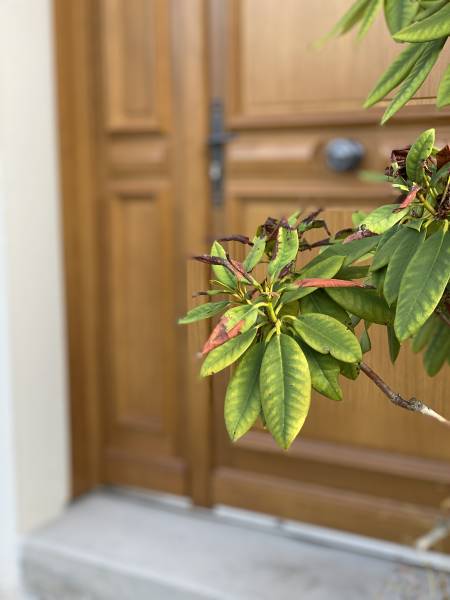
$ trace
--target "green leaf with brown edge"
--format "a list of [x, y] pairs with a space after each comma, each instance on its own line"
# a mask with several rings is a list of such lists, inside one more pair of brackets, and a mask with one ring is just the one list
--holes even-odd
[[265, 348], [263, 343], [259, 342], [246, 351], [240, 360], [227, 388], [224, 405], [224, 415], [226, 427], [231, 440], [235, 441], [244, 435], [253, 425], [259, 416], [261, 409], [261, 401], [259, 387], [259, 380], [261, 364]]
[[251, 249], [247, 255], [243, 263], [243, 267], [247, 272], [251, 272], [255, 266], [259, 263], [264, 255], [265, 251], [266, 242], [267, 238], [264, 236], [260, 237], [256, 235], [253, 239], [253, 245]]
[[333, 318], [326, 315], [310, 313], [308, 314], [302, 314], [292, 321], [292, 327], [305, 343], [322, 354], [330, 354], [335, 358], [344, 362], [356, 362], [362, 359], [361, 348], [355, 335], [340, 322]]
[[230, 301], [221, 301], [219, 302], [207, 302], [203, 304], [199, 305], [188, 311], [186, 315], [178, 320], [178, 324], [187, 324], [196, 322], [205, 319], [210, 318], [222, 312], [230, 305]]
[[200, 375], [203, 377], [211, 375], [220, 371], [229, 366], [233, 363], [249, 348], [256, 336], [257, 329], [256, 327], [245, 333], [241, 334], [209, 352], [205, 359], [201, 368]]
[[400, 30], [411, 24], [419, 8], [419, 2], [416, 0], [385, 0], [385, 9], [384, 9], [386, 21], [391, 34], [394, 34]]
[[[237, 281], [236, 277], [225, 267], [220, 265], [212, 265], [212, 270], [215, 277], [219, 282], [223, 284], [232, 289], [236, 288]], [[227, 259], [225, 250], [222, 245], [218, 241], [214, 241], [211, 247], [210, 254], [212, 256], [216, 256], [223, 259]]]
[[390, 258], [385, 277], [383, 289], [383, 294], [388, 304], [392, 305], [397, 299], [399, 292], [402, 279], [408, 265], [416, 252], [420, 252], [425, 238], [425, 231], [419, 232], [413, 229], [405, 227], [404, 230], [405, 231], [397, 247]]
[[450, 328], [446, 326], [438, 328], [434, 336], [430, 341], [428, 346], [424, 354], [423, 360], [425, 369], [429, 376], [432, 377], [438, 373], [446, 361], [450, 350]]
[[262, 405], [267, 427], [277, 443], [282, 448], [287, 449], [300, 431], [308, 414], [311, 396], [311, 379], [307, 360], [298, 343], [291, 337], [285, 334], [273, 336], [267, 345], [262, 362], [260, 376], [260, 391]]
[[302, 349], [307, 359], [310, 373], [312, 386], [316, 391], [330, 399], [337, 401], [342, 400], [343, 396], [339, 383], [340, 365], [333, 357], [319, 353], [306, 345], [302, 345]]
[[342, 323], [349, 329], [351, 326], [351, 320], [349, 314], [339, 305], [333, 300], [322, 290], [317, 290], [316, 292], [300, 300], [300, 305], [301, 313], [307, 314], [312, 313], [316, 313], [325, 314], [336, 319]]
[[434, 146], [435, 138], [435, 131], [433, 127], [421, 133], [408, 152], [406, 160], [406, 167], [408, 178], [417, 183], [421, 183], [423, 176], [423, 163], [431, 154]]
[[442, 108], [450, 104], [450, 65], [448, 65], [442, 77], [439, 85], [437, 99], [436, 103], [438, 108]]
[[396, 57], [396, 58], [381, 76], [368, 96], [364, 104], [364, 108], [369, 108], [384, 98], [403, 81], [410, 73], [424, 49], [421, 44], [411, 44]]
[[400, 349], [400, 343], [396, 337], [394, 329], [392, 325], [388, 324], [386, 329], [387, 331], [388, 343], [390, 359], [392, 363], [395, 363], [399, 353]]
[[[307, 266], [300, 271], [298, 281], [305, 279], [316, 278], [331, 278], [338, 272], [342, 265], [345, 257], [339, 256], [330, 256], [322, 261], [310, 266]], [[285, 289], [287, 290], [283, 294], [282, 299], [283, 303], [288, 303], [306, 296], [314, 292], [317, 288], [313, 287], [307, 288], [299, 288], [295, 286], [295, 281]]]
[[204, 356], [211, 351], [238, 335], [246, 332], [254, 325], [258, 317], [258, 309], [255, 305], [249, 304], [234, 307], [226, 311], [222, 316], [202, 348], [202, 355]]
[[351, 314], [371, 322], [381, 324], [386, 324], [392, 321], [393, 316], [387, 304], [384, 299], [380, 298], [376, 291], [368, 289], [352, 288], [343, 288], [339, 289], [333, 288], [328, 288], [325, 291], [334, 301]]
[[382, 126], [411, 99], [421, 86], [427, 77], [437, 60], [443, 47], [445, 40], [435, 40], [437, 41], [427, 42], [415, 65], [386, 109], [381, 120]]
[[432, 234], [422, 245], [421, 251], [416, 253], [410, 261], [401, 281], [394, 324], [396, 335], [400, 342], [415, 334], [426, 321], [436, 308], [442, 296], [450, 276], [450, 234], [446, 233], [442, 229]]
[[280, 226], [278, 230], [274, 254], [269, 263], [268, 270], [269, 279], [273, 280], [278, 276], [282, 269], [295, 260], [297, 256], [299, 245], [298, 234], [296, 229], [290, 229], [284, 226]]
[[405, 28], [395, 33], [393, 37], [395, 41], [402, 42], [425, 42], [439, 39], [450, 35], [450, 3], [447, 3], [438, 11], [425, 19], [411, 24]]
[[374, 233], [381, 234], [388, 230], [402, 219], [408, 212], [408, 208], [398, 211], [398, 204], [391, 204], [387, 205], [384, 205], [377, 208], [368, 215], [364, 222], [364, 227]]

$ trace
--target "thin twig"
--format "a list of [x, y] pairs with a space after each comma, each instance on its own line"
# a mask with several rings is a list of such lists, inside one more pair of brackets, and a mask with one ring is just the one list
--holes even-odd
[[368, 378], [372, 380], [375, 384], [389, 399], [395, 405], [410, 411], [419, 413], [432, 418], [449, 427], [450, 427], [450, 421], [449, 421], [419, 400], [415, 398], [412, 398], [408, 400], [404, 398], [399, 394], [393, 391], [388, 384], [365, 363], [363, 361], [360, 366], [361, 369]]
[[443, 322], [445, 322], [449, 327], [450, 325], [450, 317], [440, 309], [436, 309], [435, 312]]

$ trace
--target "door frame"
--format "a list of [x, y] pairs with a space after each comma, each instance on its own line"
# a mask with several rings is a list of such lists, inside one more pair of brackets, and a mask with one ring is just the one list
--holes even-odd
[[[98, 0], [53, 0], [59, 134], [59, 149], [69, 366], [72, 497], [83, 494], [103, 483], [102, 466], [102, 387], [100, 277], [100, 245], [98, 208], [100, 191], [99, 163], [96, 158], [101, 143], [95, 108], [101, 86], [96, 35], [99, 25]], [[195, 252], [207, 250], [210, 217], [207, 140], [208, 132], [208, 0], [170, 0], [172, 68], [174, 111], [176, 122], [172, 169], [177, 208], [183, 227], [177, 254], [176, 276], [180, 292], [190, 304], [193, 291], [203, 289], [207, 283], [207, 272], [199, 265], [188, 263], [186, 259]], [[175, 364], [180, 369], [186, 420], [185, 453], [188, 464], [188, 487], [195, 504], [210, 505], [210, 475], [212, 455], [211, 420], [211, 382], [198, 379], [198, 363], [195, 357], [201, 340], [207, 335], [207, 324], [180, 333], [180, 349]]]

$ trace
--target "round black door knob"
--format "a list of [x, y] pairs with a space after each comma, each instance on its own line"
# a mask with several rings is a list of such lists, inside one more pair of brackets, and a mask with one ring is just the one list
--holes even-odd
[[364, 156], [364, 147], [360, 142], [346, 138], [337, 138], [330, 141], [327, 145], [325, 151], [326, 159], [328, 167], [333, 170], [339, 172], [347, 172], [357, 169], [361, 162]]

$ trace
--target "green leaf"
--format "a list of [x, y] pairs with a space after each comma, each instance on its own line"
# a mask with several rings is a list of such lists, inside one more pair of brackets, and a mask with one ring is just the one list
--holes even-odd
[[261, 406], [261, 402], [259, 388], [259, 383], [260, 369], [265, 347], [263, 343], [257, 343], [248, 350], [242, 357], [228, 385], [225, 398], [224, 413], [226, 427], [231, 440], [235, 441], [244, 435], [252, 426], [260, 414]]
[[377, 246], [380, 240], [380, 236], [372, 236], [352, 241], [343, 245], [343, 242], [334, 244], [328, 247], [320, 254], [313, 259], [307, 266], [308, 268], [319, 263], [332, 256], [344, 256], [344, 261], [343, 266], [347, 266], [361, 259], [374, 250]]
[[419, 232], [413, 229], [406, 227], [396, 249], [391, 256], [387, 269], [383, 289], [383, 295], [390, 306], [397, 300], [402, 279], [408, 265], [415, 253], [420, 251], [425, 238], [425, 232]]
[[449, 36], [450, 34], [450, 4], [448, 3], [438, 11], [425, 19], [410, 25], [394, 34], [394, 40], [401, 42], [425, 42]]
[[350, 280], [354, 280], [366, 278], [369, 272], [369, 265], [359, 265], [357, 266], [347, 266], [340, 269], [336, 275], [337, 279]]
[[446, 326], [438, 328], [434, 336], [431, 340], [424, 354], [423, 360], [425, 369], [429, 376], [433, 377], [439, 372], [447, 359], [450, 349], [450, 328]]
[[386, 242], [381, 241], [374, 256], [370, 269], [372, 272], [385, 267], [388, 263], [394, 251], [405, 235], [405, 227], [400, 227], [393, 235], [388, 238]]
[[341, 374], [348, 379], [352, 380], [356, 380], [358, 377], [360, 373], [360, 364], [358, 363], [345, 363], [341, 362], [340, 365], [341, 370]]
[[406, 167], [408, 178], [414, 182], [421, 183], [423, 176], [423, 162], [431, 155], [435, 140], [435, 129], [430, 129], [423, 132], [414, 143], [408, 153], [406, 160]]
[[251, 249], [243, 262], [243, 266], [246, 272], [251, 272], [253, 269], [260, 261], [264, 255], [266, 243], [266, 238], [264, 235], [263, 237], [255, 236], [253, 239], [253, 245]]
[[360, 344], [363, 355], [364, 354], [370, 351], [372, 347], [371, 341], [370, 338], [368, 331], [369, 325], [365, 322], [363, 331], [362, 332], [360, 338]]
[[[344, 257], [340, 256], [331, 256], [318, 263], [306, 266], [300, 273], [299, 280], [310, 278], [331, 278], [338, 272], [344, 261]], [[295, 288], [295, 282], [289, 286], [289, 287], [283, 295], [282, 298], [283, 303], [288, 303], [306, 296], [317, 290], [315, 287], [307, 288]]]
[[335, 359], [328, 355], [321, 354], [310, 348], [304, 345], [302, 349], [307, 359], [310, 373], [312, 386], [316, 391], [333, 400], [339, 401], [343, 399], [342, 391], [339, 384], [340, 365]]
[[287, 449], [300, 431], [303, 425], [309, 410], [311, 395], [311, 379], [307, 360], [300, 347], [291, 337], [285, 334], [274, 335], [268, 344], [262, 361], [260, 377], [260, 386], [261, 400], [267, 427], [280, 447]]
[[441, 230], [431, 235], [423, 244], [420, 252], [417, 252], [409, 263], [401, 282], [394, 325], [396, 334], [400, 342], [415, 334], [433, 312], [440, 300], [450, 277], [450, 235]]
[[288, 224], [292, 227], [296, 224], [298, 219], [302, 212], [302, 209], [299, 209], [290, 215], [287, 220]]
[[292, 325], [297, 334], [310, 346], [314, 349], [323, 354], [330, 354], [337, 359], [346, 362], [356, 362], [362, 359], [361, 348], [357, 339], [352, 332], [341, 323], [335, 319], [326, 315], [310, 313], [300, 315], [296, 320], [292, 321]]
[[186, 315], [178, 320], [178, 324], [187, 324], [212, 317], [221, 312], [230, 304], [229, 301], [222, 301], [218, 302], [208, 302], [195, 307], [189, 311]]
[[383, 233], [401, 220], [408, 212], [408, 207], [397, 212], [398, 204], [389, 204], [377, 208], [369, 214], [364, 223], [365, 228], [375, 233], [379, 234]]
[[432, 176], [430, 184], [432, 186], [436, 186], [440, 179], [446, 179], [450, 171], [450, 162], [449, 162], [445, 164]]
[[[212, 270], [217, 281], [223, 284], [229, 288], [234, 289], [237, 283], [236, 277], [225, 267], [220, 265], [212, 265]], [[215, 240], [211, 247], [210, 254], [212, 256], [216, 256], [220, 258], [227, 259], [225, 250], [222, 245]]]
[[275, 246], [275, 251], [274, 255], [269, 263], [268, 270], [268, 274], [271, 279], [275, 279], [283, 268], [296, 259], [299, 245], [298, 234], [296, 229], [292, 230], [282, 226], [280, 226], [277, 235], [277, 242]]
[[[359, 210], [358, 211], [354, 211], [352, 214], [352, 223], [354, 228], [357, 228], [363, 222], [367, 215], [368, 214], [364, 212]], [[379, 176], [381, 177], [384, 182], [385, 180], [385, 175], [382, 175], [378, 173], [376, 173], [377, 178]], [[361, 176], [361, 171], [360, 174]]]
[[448, 65], [440, 82], [438, 91], [437, 100], [437, 107], [442, 108], [445, 106], [450, 104], [450, 65]]
[[394, 61], [382, 75], [368, 96], [363, 106], [367, 108], [372, 106], [384, 98], [403, 81], [409, 74], [425, 48], [420, 44], [412, 44], [400, 53]]
[[363, 18], [366, 8], [371, 0], [357, 0], [341, 18], [332, 29], [318, 44], [322, 43], [334, 36], [344, 35], [348, 31]]
[[350, 313], [371, 322], [381, 324], [386, 324], [392, 321], [392, 314], [386, 302], [373, 290], [357, 288], [327, 288], [325, 291], [334, 301]]
[[412, 342], [412, 351], [416, 353], [420, 352], [428, 345], [429, 341], [433, 338], [436, 333], [438, 328], [441, 327], [441, 322], [438, 316], [434, 312], [415, 335]]
[[250, 347], [257, 333], [257, 327], [247, 332], [239, 335], [235, 337], [211, 351], [206, 357], [201, 368], [200, 375], [203, 377], [211, 375], [220, 371], [232, 364]]
[[371, 273], [371, 281], [372, 285], [374, 285], [379, 295], [382, 296], [384, 283], [386, 272], [386, 268], [383, 268], [378, 270]]
[[395, 363], [399, 353], [400, 349], [400, 343], [396, 337], [394, 329], [392, 325], [387, 325], [387, 332], [389, 352], [390, 358], [392, 363]]
[[391, 34], [394, 34], [407, 26], [412, 22], [417, 13], [419, 6], [419, 2], [416, 0], [385, 0], [385, 17]]
[[363, 16], [358, 34], [358, 39], [361, 40], [366, 34], [376, 17], [383, 4], [383, 0], [371, 0], [365, 11]]
[[427, 77], [437, 60], [444, 44], [446, 40], [438, 40], [427, 43], [423, 51], [418, 58], [416, 63], [387, 108], [381, 120], [382, 125], [386, 123], [391, 117], [411, 99], [421, 86]]
[[301, 312], [304, 314], [315, 313], [324, 314], [334, 318], [341, 322], [347, 327], [351, 327], [351, 320], [348, 313], [328, 296], [323, 290], [319, 289], [314, 293], [304, 298], [300, 302]]

